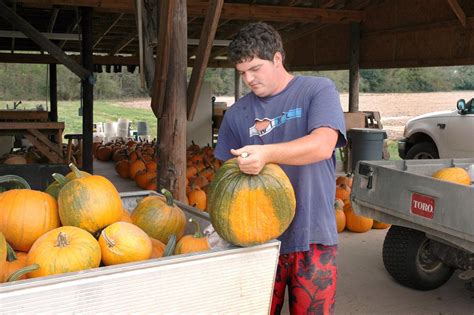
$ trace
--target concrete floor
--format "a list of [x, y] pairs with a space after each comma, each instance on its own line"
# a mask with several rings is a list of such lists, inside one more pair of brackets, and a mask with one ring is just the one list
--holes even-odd
[[[395, 282], [385, 270], [382, 259], [382, 248], [385, 235], [388, 230], [372, 230], [366, 233], [359, 234], [346, 231], [340, 234], [340, 239], [338, 259], [338, 283], [336, 305], [336, 314], [450, 314], [461, 315], [474, 314], [474, 292], [465, 289], [464, 282], [459, 279], [456, 272], [447, 283], [438, 289], [430, 291], [418, 291], [404, 287]], [[113, 163], [106, 163], [94, 160], [94, 173], [109, 178], [116, 186], [120, 192], [141, 190], [130, 180], [122, 180], [113, 169]], [[284, 308], [288, 305], [286, 301]]]

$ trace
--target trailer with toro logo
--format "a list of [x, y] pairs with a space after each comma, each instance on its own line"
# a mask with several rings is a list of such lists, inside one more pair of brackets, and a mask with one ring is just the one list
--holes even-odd
[[386, 269], [394, 279], [405, 286], [420, 290], [430, 290], [439, 287], [448, 280], [456, 269], [460, 269], [459, 277], [467, 282], [468, 287], [473, 288], [474, 270], [474, 185], [466, 186], [433, 178], [432, 174], [442, 168], [457, 166], [467, 169], [474, 164], [474, 159], [440, 159], [434, 160], [368, 161], [358, 162], [354, 176], [351, 200], [355, 213], [381, 221], [392, 225], [386, 235], [383, 247], [383, 261]]

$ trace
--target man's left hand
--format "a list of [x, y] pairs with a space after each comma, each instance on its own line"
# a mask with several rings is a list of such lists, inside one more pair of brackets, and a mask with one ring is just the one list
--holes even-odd
[[260, 173], [260, 172], [268, 161], [266, 157], [266, 150], [264, 145], [248, 145], [250, 146], [245, 146], [239, 149], [231, 149], [231, 153], [237, 157], [237, 162], [241, 171], [247, 174], [256, 175]]

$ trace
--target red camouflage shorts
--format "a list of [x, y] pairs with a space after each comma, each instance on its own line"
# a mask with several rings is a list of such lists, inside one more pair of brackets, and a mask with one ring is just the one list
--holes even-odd
[[326, 246], [318, 244], [311, 244], [309, 251], [286, 254], [280, 255], [277, 270], [273, 294], [271, 309], [271, 314], [280, 314], [283, 306], [286, 285], [288, 285], [289, 299], [289, 308], [291, 314], [334, 314], [336, 287], [337, 268], [336, 263], [337, 245], [331, 246]]

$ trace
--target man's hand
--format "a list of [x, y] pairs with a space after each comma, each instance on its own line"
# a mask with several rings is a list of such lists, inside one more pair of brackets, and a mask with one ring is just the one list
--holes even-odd
[[241, 171], [247, 174], [255, 175], [259, 174], [265, 165], [265, 164], [269, 162], [266, 156], [267, 152], [264, 145], [248, 145], [250, 146], [245, 146], [239, 149], [231, 149], [231, 153], [237, 157], [237, 162]]

